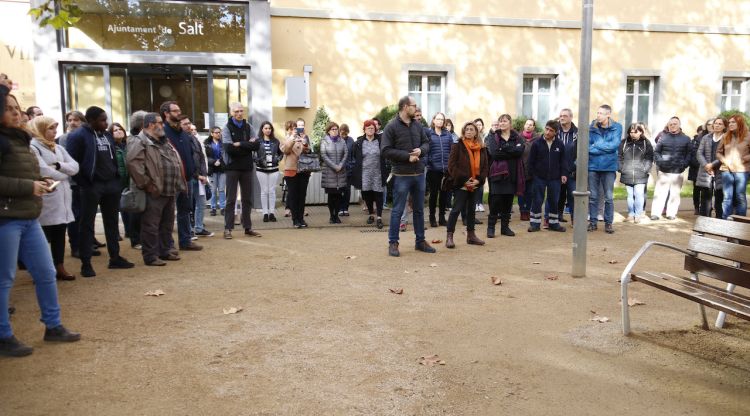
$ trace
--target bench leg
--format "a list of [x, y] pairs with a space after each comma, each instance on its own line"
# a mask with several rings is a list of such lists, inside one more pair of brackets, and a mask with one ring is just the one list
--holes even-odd
[[[716, 328], [723, 328], [724, 322], [725, 322], [726, 314], [725, 312], [719, 312], [715, 325]], [[731, 294], [734, 290], [736, 286], [735, 285], [731, 283], [727, 285], [727, 292]]]
[[[698, 304], [700, 313], [701, 313], [702, 324], [702, 328], [705, 330], [709, 330], [705, 308], [703, 304]], [[696, 282], [700, 282], [696, 273], [691, 273], [691, 279], [695, 281]]]
[[630, 281], [630, 276], [629, 275], [621, 277], [621, 296], [622, 318], [622, 330], [624, 335], [629, 335], [630, 331], [629, 307], [628, 302], [628, 297], [627, 286]]

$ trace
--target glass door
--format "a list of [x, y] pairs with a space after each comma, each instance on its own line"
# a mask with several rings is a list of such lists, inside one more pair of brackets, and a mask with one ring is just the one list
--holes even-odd
[[85, 113], [86, 109], [91, 106], [96, 106], [104, 108], [112, 121], [112, 110], [111, 83], [109, 66], [105, 65], [71, 64], [63, 64], [65, 100], [65, 108], [66, 112], [76, 110]]

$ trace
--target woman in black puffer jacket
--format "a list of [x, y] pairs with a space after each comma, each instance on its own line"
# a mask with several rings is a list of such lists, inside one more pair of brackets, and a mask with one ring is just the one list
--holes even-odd
[[35, 283], [36, 296], [41, 310], [41, 320], [47, 328], [44, 337], [46, 341], [70, 342], [80, 340], [80, 335], [69, 331], [61, 325], [56, 280], [56, 272], [46, 239], [38, 220], [42, 207], [41, 195], [55, 191], [50, 188], [51, 181], [42, 179], [37, 158], [30, 150], [31, 137], [21, 126], [21, 112], [16, 98], [8, 93], [4, 85], [0, 85], [0, 102], [6, 102], [0, 121], [0, 248], [0, 332], [0, 355], [13, 356], [31, 355], [33, 349], [19, 341], [14, 336], [9, 322], [8, 307], [9, 294], [15, 279], [16, 263], [19, 259], [25, 264]]
[[620, 182], [625, 185], [627, 190], [628, 220], [639, 223], [644, 210], [645, 191], [649, 173], [653, 163], [653, 147], [646, 136], [642, 125], [634, 123], [629, 126], [625, 137], [621, 142], [618, 150], [619, 162]]

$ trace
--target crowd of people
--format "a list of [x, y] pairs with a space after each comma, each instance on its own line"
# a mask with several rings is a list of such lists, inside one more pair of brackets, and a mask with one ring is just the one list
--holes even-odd
[[[65, 133], [57, 138], [58, 123], [35, 105], [22, 112], [6, 77], [0, 75], [0, 240], [4, 249], [0, 255], [0, 355], [29, 355], [32, 349], [14, 338], [9, 323], [9, 295], [18, 266], [27, 268], [33, 277], [48, 341], [77, 341], [81, 336], [61, 326], [56, 281], [76, 279], [64, 266], [66, 235], [72, 256], [81, 261], [80, 276], [97, 276], [90, 260], [106, 247], [110, 269], [129, 269], [135, 265], [120, 254], [120, 222], [132, 247], [140, 250], [145, 266], [163, 266], [180, 259], [180, 252], [202, 250], [196, 239], [215, 235], [204, 225], [204, 213], [223, 216], [223, 238], [232, 239], [237, 217], [246, 237], [262, 237], [252, 226], [251, 208], [261, 208], [263, 222], [276, 222], [276, 189], [283, 181], [285, 212], [295, 229], [307, 229], [305, 201], [311, 173], [320, 172], [331, 224], [339, 224], [349, 213], [352, 186], [361, 192], [368, 225], [384, 229], [383, 213], [387, 201], [392, 205], [388, 225], [389, 256], [399, 256], [399, 234], [407, 229], [410, 206], [416, 251], [437, 252], [425, 239], [425, 195], [430, 227], [446, 227], [445, 248], [454, 249], [457, 223], [461, 216], [469, 245], [485, 245], [477, 234], [477, 211], [484, 211], [484, 188], [488, 188], [486, 238], [495, 238], [498, 221], [500, 236], [514, 237], [510, 224], [514, 201], [518, 201], [520, 220], [529, 222], [528, 232], [565, 232], [566, 213], [573, 222], [573, 192], [576, 188], [577, 127], [570, 109], [562, 109], [557, 119], [547, 121], [538, 135], [535, 119], [526, 120], [522, 131], [515, 131], [510, 114], [501, 114], [486, 133], [482, 119], [466, 121], [456, 133], [452, 121], [439, 111], [425, 128], [415, 100], [407, 95], [398, 101], [398, 115], [381, 129], [380, 119], [364, 120], [360, 137], [351, 138], [348, 125], [328, 122], [318, 148], [314, 148], [303, 119], [286, 122], [283, 138], [277, 137], [272, 123], [264, 120], [257, 130], [247, 121], [242, 103], [231, 103], [227, 125], [212, 127], [208, 138], [200, 141], [196, 128], [174, 100], [162, 103], [158, 112], [135, 111], [130, 120], [130, 132], [117, 122], [111, 123], [105, 110], [95, 106], [65, 114]], [[711, 119], [702, 127], [705, 133], [691, 139], [682, 132], [679, 118], [673, 117], [651, 144], [644, 125], [636, 122], [625, 129], [611, 117], [612, 109], [603, 104], [589, 126], [588, 179], [591, 195], [588, 213], [588, 231], [596, 231], [603, 220], [605, 233], [614, 234], [613, 190], [617, 172], [627, 191], [628, 221], [641, 222], [646, 205], [646, 189], [653, 163], [658, 170], [650, 220], [676, 218], [684, 171], [690, 168], [689, 180], [695, 181], [695, 213], [726, 218], [733, 213], [746, 215], [745, 187], [750, 166], [750, 136], [742, 116]], [[95, 239], [96, 212], [100, 213], [107, 243]], [[136, 194], [136, 207], [121, 206], [124, 193]], [[254, 185], [261, 201], [253, 204]], [[172, 236], [177, 223], [177, 242]]]

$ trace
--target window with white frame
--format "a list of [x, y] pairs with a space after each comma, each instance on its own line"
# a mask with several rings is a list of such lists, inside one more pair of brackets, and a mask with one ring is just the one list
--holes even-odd
[[741, 78], [724, 78], [722, 81], [721, 106], [720, 110], [723, 111], [733, 110], [746, 111], [747, 103], [747, 88], [748, 80]]
[[446, 74], [439, 72], [410, 72], [408, 78], [408, 95], [411, 96], [422, 110], [423, 118], [429, 122], [435, 113], [440, 112], [445, 112], [446, 102]]
[[627, 77], [626, 85], [625, 122], [627, 124], [641, 122], [648, 126], [654, 112], [656, 80], [656, 77]]
[[555, 108], [556, 89], [555, 82], [558, 75], [524, 75], [522, 85], [522, 116], [533, 118], [539, 122], [545, 122], [553, 118], [553, 112]]

